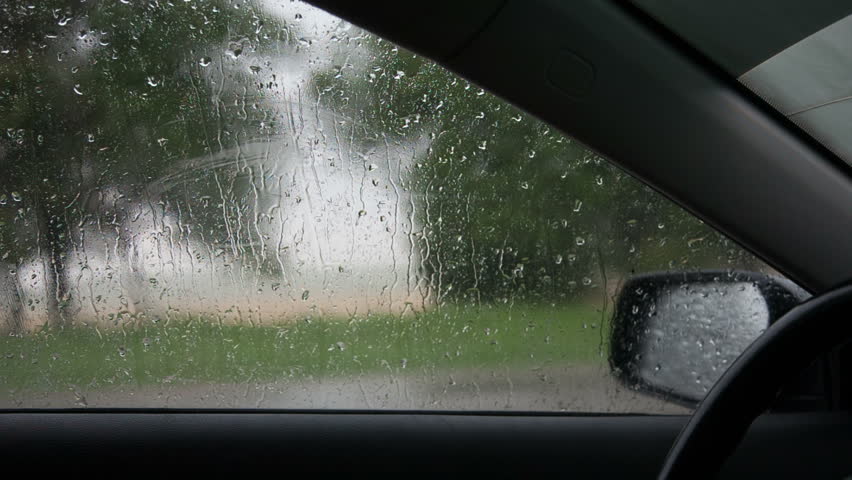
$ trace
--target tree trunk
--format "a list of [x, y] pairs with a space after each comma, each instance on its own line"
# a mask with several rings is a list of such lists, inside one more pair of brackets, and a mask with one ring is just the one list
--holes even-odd
[[5, 274], [7, 275], [2, 275], [3, 281], [0, 285], [0, 312], [7, 326], [9, 334], [17, 334], [23, 332], [24, 328], [24, 308], [19, 289], [18, 275]]
[[43, 198], [38, 198], [33, 207], [38, 227], [38, 243], [39, 255], [43, 266], [45, 291], [46, 296], [47, 324], [51, 326], [62, 326], [70, 323], [72, 312], [68, 308], [70, 297], [66, 266], [66, 257], [68, 241], [68, 231], [64, 220], [61, 216], [53, 214]]

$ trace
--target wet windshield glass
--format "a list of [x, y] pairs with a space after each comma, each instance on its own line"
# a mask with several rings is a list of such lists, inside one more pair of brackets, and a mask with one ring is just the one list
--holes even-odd
[[529, 410], [608, 412], [678, 412], [686, 410], [662, 396], [643, 395], [611, 375], [608, 338], [615, 293], [633, 273], [711, 268], [769, 271], [760, 261], [577, 142], [435, 64], [305, 4], [286, 1], [126, 1], [114, 2], [0, 2], [0, 166], [0, 329], [0, 407], [219, 407]]

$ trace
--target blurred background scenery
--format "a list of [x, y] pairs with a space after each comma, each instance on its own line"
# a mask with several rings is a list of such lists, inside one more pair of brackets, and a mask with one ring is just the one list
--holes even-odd
[[768, 267], [706, 225], [577, 142], [435, 64], [308, 5], [287, 0], [0, 1], [0, 407], [205, 407], [541, 410], [599, 412], [671, 412], [684, 407], [642, 395], [612, 378], [607, 358], [607, 338], [614, 297], [624, 279], [636, 273], [707, 268], [767, 271]]

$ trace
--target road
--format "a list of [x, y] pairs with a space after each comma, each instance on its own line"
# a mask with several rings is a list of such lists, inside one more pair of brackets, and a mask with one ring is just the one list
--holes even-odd
[[222, 384], [185, 383], [175, 379], [165, 379], [161, 384], [100, 390], [70, 389], [66, 391], [36, 394], [18, 393], [3, 399], [0, 408], [136, 407], [157, 408], [252, 408], [279, 409], [331, 409], [540, 411], [670, 414], [689, 413], [689, 409], [627, 388], [610, 376], [604, 366], [574, 366], [570, 367], [508, 371], [458, 371], [442, 374], [413, 372], [407, 375], [366, 375], [358, 377], [318, 379], [302, 379], [285, 382], [253, 382]]

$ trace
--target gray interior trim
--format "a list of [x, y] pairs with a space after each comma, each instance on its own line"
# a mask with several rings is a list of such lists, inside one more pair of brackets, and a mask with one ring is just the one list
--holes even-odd
[[852, 138], [849, 134], [852, 121], [852, 55], [848, 47], [852, 44], [852, 14], [798, 42], [757, 66], [740, 77], [741, 82], [757, 93], [775, 108], [809, 132], [824, 145], [848, 162], [852, 159]]

